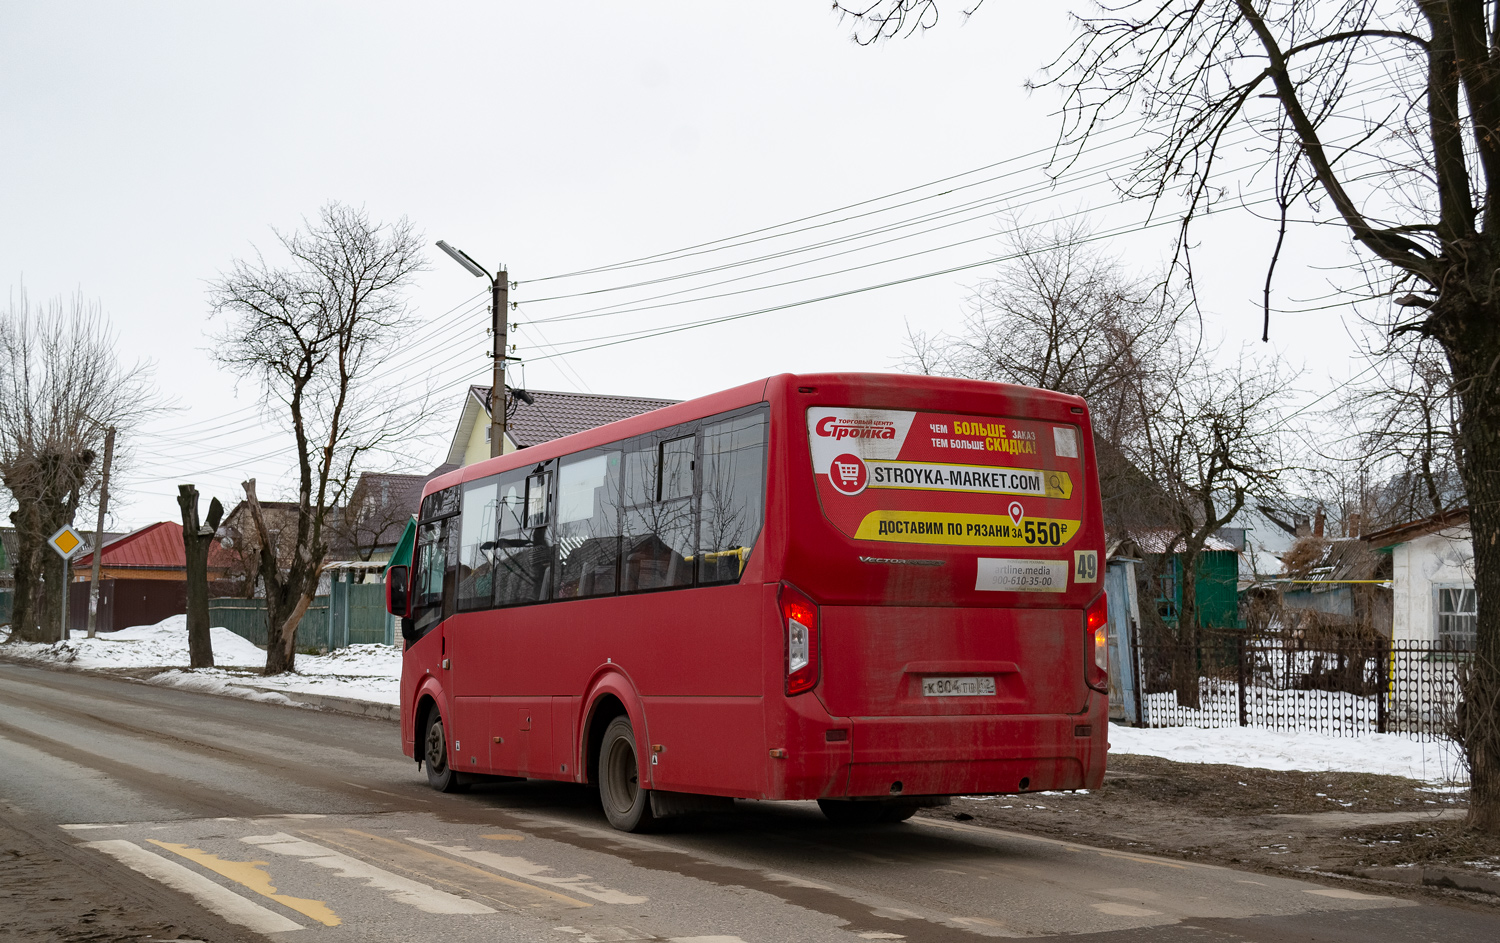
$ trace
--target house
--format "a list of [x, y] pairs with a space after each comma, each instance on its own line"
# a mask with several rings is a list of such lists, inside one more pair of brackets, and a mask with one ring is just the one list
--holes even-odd
[[[1141, 608], [1151, 607], [1162, 624], [1175, 626], [1182, 603], [1183, 549], [1177, 534], [1168, 529], [1132, 532], [1126, 539], [1110, 540], [1117, 548], [1112, 555], [1135, 557], [1143, 562], [1136, 568]], [[1199, 626], [1207, 628], [1234, 628], [1240, 625], [1238, 610], [1239, 552], [1234, 542], [1219, 536], [1209, 536], [1198, 558], [1195, 582], [1195, 599]]]
[[1477, 597], [1475, 587], [1474, 557], [1468, 507], [1454, 510], [1365, 534], [1364, 541], [1379, 553], [1389, 554], [1392, 589], [1392, 637], [1399, 641], [1429, 641], [1453, 648], [1472, 650], [1477, 639]]
[[330, 520], [329, 559], [378, 563], [387, 561], [400, 539], [411, 517], [417, 513], [423, 486], [430, 476], [422, 475], [366, 472], [360, 475], [344, 507], [336, 509]]
[[[229, 553], [229, 570], [225, 575], [224, 592], [214, 594], [250, 598], [257, 594], [260, 539], [247, 501], [241, 500], [224, 519], [218, 532], [223, 546]], [[295, 547], [298, 507], [297, 502], [260, 501], [262, 515], [279, 560], [288, 560]]]
[[1343, 634], [1367, 635], [1371, 633], [1390, 638], [1392, 632], [1391, 557], [1374, 550], [1366, 540], [1359, 538], [1324, 539], [1310, 534], [1298, 539], [1283, 556], [1284, 575], [1273, 582], [1280, 590], [1280, 603], [1286, 626], [1302, 628], [1304, 634], [1316, 626]]
[[[100, 557], [100, 590], [96, 625], [99, 631], [111, 631], [135, 626], [156, 624], [169, 616], [186, 613], [186, 558], [181, 524], [165, 520], [104, 542]], [[73, 558], [69, 603], [69, 629], [77, 633], [87, 629], [93, 551]], [[232, 555], [216, 540], [209, 546], [208, 567], [210, 581], [224, 577], [234, 563]]]
[[[532, 390], [511, 390], [503, 452], [510, 452], [674, 404], [676, 400]], [[491, 431], [490, 386], [470, 386], [464, 398], [464, 405], [441, 472], [464, 466], [491, 457], [490, 438]]]

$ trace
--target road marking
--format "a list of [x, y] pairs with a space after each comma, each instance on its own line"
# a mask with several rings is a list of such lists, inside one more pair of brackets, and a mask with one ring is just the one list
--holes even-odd
[[76, 830], [106, 829], [113, 828], [125, 828], [127, 823], [113, 824], [104, 824], [80, 823], [78, 824], [65, 824], [58, 826], [62, 829], [71, 831]]
[[647, 943], [658, 940], [656, 936], [628, 927], [599, 926], [582, 929], [570, 926], [553, 927], [555, 931], [578, 935], [577, 943]]
[[323, 901], [300, 898], [278, 893], [267, 872], [260, 870], [270, 864], [264, 861], [241, 862], [222, 859], [217, 855], [183, 844], [147, 839], [151, 843], [174, 853], [236, 882], [262, 895], [327, 926], [338, 926], [343, 922]]
[[747, 943], [743, 939], [737, 936], [714, 935], [712, 936], [702, 936], [670, 938], [668, 943]]
[[868, 940], [897, 940], [906, 938], [904, 935], [880, 931], [870, 931], [868, 932], [861, 932], [857, 934], [858, 937]]
[[604, 903], [633, 905], [647, 902], [649, 898], [631, 895], [593, 882], [588, 875], [578, 874], [570, 878], [555, 877], [548, 874], [550, 867], [533, 863], [521, 857], [499, 855], [494, 852], [470, 849], [463, 845], [444, 845], [439, 842], [408, 837], [408, 841], [435, 849], [535, 882], [563, 888]]
[[484, 834], [479, 837], [491, 840], [504, 840], [519, 841], [524, 840], [524, 836], [513, 834], [497, 833], [495, 834]]
[[[523, 906], [534, 909], [559, 903], [574, 908], [589, 908], [594, 905], [557, 892], [496, 874], [491, 871], [393, 839], [354, 829], [336, 830], [305, 830], [311, 837], [359, 856], [378, 860], [391, 867], [418, 874], [430, 880], [482, 896], [516, 910]], [[490, 885], [485, 891], [477, 890], [476, 884]]]
[[1102, 902], [1093, 904], [1093, 908], [1107, 914], [1118, 916], [1133, 917], [1140, 917], [1159, 916], [1162, 912], [1117, 902]]
[[132, 869], [167, 886], [190, 896], [207, 909], [225, 919], [259, 933], [266, 934], [305, 929], [302, 925], [245, 898], [215, 883], [198, 873], [125, 840], [103, 840], [82, 845], [109, 855]]
[[1350, 890], [1337, 888], [1322, 888], [1320, 889], [1307, 889], [1303, 892], [1312, 895], [1341, 899], [1358, 900], [1389, 900], [1381, 896], [1366, 894]]
[[364, 880], [366, 886], [383, 891], [393, 900], [415, 907], [423, 912], [437, 914], [485, 914], [496, 912], [484, 904], [458, 897], [425, 884], [397, 875], [371, 864], [325, 847], [284, 833], [275, 833], [270, 835], [246, 836], [239, 840], [271, 852], [305, 859], [311, 863], [330, 870], [339, 876]]

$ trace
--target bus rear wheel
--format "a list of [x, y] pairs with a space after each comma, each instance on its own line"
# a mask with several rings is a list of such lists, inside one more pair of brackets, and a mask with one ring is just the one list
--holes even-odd
[[650, 804], [650, 791], [641, 787], [639, 767], [632, 726], [628, 717], [623, 716], [613, 719], [605, 730], [598, 759], [598, 774], [601, 803], [608, 820], [614, 828], [629, 832], [649, 831], [655, 823]]
[[450, 767], [445, 728], [439, 711], [434, 707], [429, 713], [423, 738], [423, 755], [428, 783], [432, 788], [442, 792], [463, 792], [467, 785], [460, 782], [459, 775]]
[[913, 802], [898, 800], [888, 800], [856, 801], [844, 799], [818, 799], [819, 807], [829, 821], [838, 825], [870, 825], [880, 823], [898, 823], [911, 818], [920, 806]]

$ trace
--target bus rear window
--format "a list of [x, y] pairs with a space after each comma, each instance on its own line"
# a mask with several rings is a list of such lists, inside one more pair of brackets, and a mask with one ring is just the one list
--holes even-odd
[[1083, 466], [1079, 427], [1016, 417], [982, 417], [945, 413], [823, 407], [808, 409], [807, 422], [816, 487], [825, 516], [844, 534], [857, 540], [984, 547], [1059, 547], [1071, 542], [1081, 530]]

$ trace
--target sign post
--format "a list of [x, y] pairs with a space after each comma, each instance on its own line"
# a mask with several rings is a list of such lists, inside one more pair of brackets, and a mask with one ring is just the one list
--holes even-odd
[[84, 545], [83, 538], [69, 525], [65, 525], [48, 540], [49, 545], [63, 558], [63, 577], [62, 584], [60, 640], [68, 640], [70, 636], [68, 620], [68, 607], [70, 591], [70, 560]]

